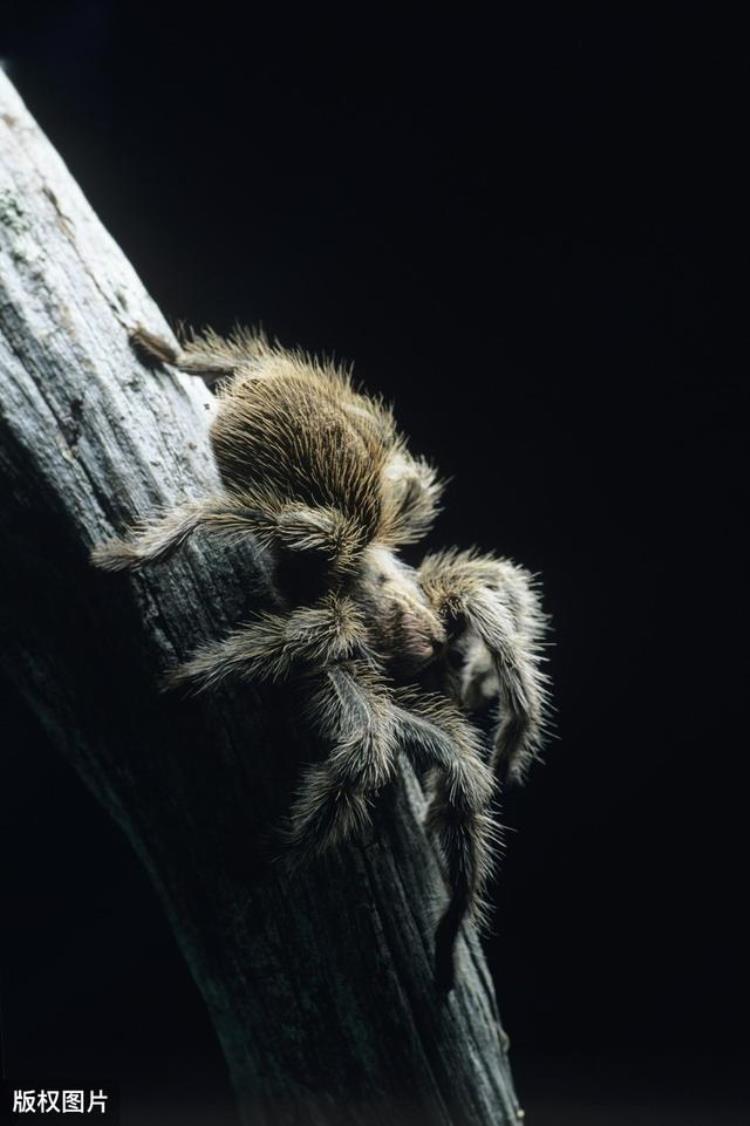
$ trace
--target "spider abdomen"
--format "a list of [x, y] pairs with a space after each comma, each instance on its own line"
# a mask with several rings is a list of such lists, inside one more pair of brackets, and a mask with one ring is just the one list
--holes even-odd
[[321, 377], [313, 377], [291, 372], [267, 378], [239, 377], [224, 394], [210, 433], [217, 465], [224, 485], [229, 491], [244, 492], [258, 481], [279, 500], [333, 508], [358, 521], [369, 538], [376, 536], [382, 512], [381, 476], [388, 454], [381, 432], [365, 411], [358, 415], [341, 404], [339, 391]]

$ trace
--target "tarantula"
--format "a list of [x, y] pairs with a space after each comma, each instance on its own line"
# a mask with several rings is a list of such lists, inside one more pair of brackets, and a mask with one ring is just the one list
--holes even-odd
[[[452, 894], [436, 932], [436, 982], [447, 991], [454, 983], [454, 944], [465, 916], [485, 917], [484, 892], [500, 836], [493, 805], [499, 779], [522, 777], [538, 750], [544, 730], [546, 679], [540, 667], [545, 620], [531, 576], [509, 560], [454, 550], [427, 556], [416, 570], [397, 557], [396, 548], [422, 539], [433, 523], [443, 487], [432, 465], [410, 453], [386, 405], [354, 387], [348, 373], [304, 354], [269, 344], [264, 337], [239, 330], [226, 341], [210, 331], [190, 338], [180, 351], [140, 329], [133, 342], [152, 359], [221, 385], [210, 438], [222, 485], [217, 494], [185, 503], [131, 535], [95, 547], [92, 561], [106, 570], [135, 569], [166, 558], [199, 529], [211, 534], [253, 536], [268, 549], [280, 575], [292, 563], [308, 577], [303, 599], [290, 594], [279, 611], [261, 613], [220, 640], [207, 644], [171, 674], [171, 682], [208, 690], [227, 680], [298, 678], [304, 685], [312, 722], [330, 747], [326, 760], [306, 767], [289, 819], [289, 844], [306, 855], [318, 854], [367, 828], [373, 797], [393, 775], [398, 752], [404, 748], [427, 773], [431, 797], [426, 822], [441, 844]], [[467, 714], [497, 707], [490, 746]]]

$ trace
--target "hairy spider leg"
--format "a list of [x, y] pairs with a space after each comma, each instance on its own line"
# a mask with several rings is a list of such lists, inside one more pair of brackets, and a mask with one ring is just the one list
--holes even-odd
[[293, 860], [322, 852], [355, 834], [360, 834], [370, 824], [370, 805], [375, 793], [392, 777], [397, 743], [390, 699], [383, 679], [370, 662], [357, 660], [332, 665], [308, 683], [307, 709], [313, 724], [331, 747], [325, 761], [309, 766], [303, 774], [296, 799], [293, 805], [285, 838]]
[[281, 680], [300, 667], [327, 665], [330, 661], [347, 659], [361, 652], [366, 638], [365, 627], [360, 613], [352, 599], [330, 592], [315, 605], [287, 611], [261, 613], [223, 638], [200, 647], [188, 661], [170, 672], [166, 684], [171, 687], [186, 685], [196, 692], [215, 688], [230, 680]]
[[546, 730], [547, 678], [541, 668], [543, 643], [546, 621], [530, 575], [510, 561], [466, 553], [446, 553], [426, 557], [420, 568], [420, 579], [432, 603], [452, 621], [465, 623], [488, 648], [498, 677], [500, 698], [498, 720], [493, 740], [493, 766], [501, 779], [522, 780], [531, 761], [537, 756]]
[[109, 571], [136, 570], [151, 563], [163, 562], [180, 549], [195, 532], [201, 531], [231, 539], [252, 535], [264, 546], [277, 545], [292, 551], [318, 552], [344, 570], [355, 560], [361, 537], [350, 520], [335, 508], [315, 508], [295, 503], [274, 503], [260, 493], [229, 493], [190, 500], [172, 509], [159, 518], [136, 525], [129, 538], [116, 538], [97, 545], [91, 553], [92, 562], [100, 568]]
[[205, 340], [190, 341], [180, 348], [175, 348], [169, 341], [148, 331], [142, 326], [138, 326], [130, 334], [130, 341], [137, 354], [150, 364], [167, 364], [187, 374], [201, 377], [208, 387], [213, 387], [218, 381], [232, 376], [236, 372], [237, 361], [228, 351], [226, 343], [212, 333], [208, 334]]
[[418, 764], [431, 768], [430, 783], [432, 797], [427, 816], [427, 827], [437, 837], [446, 861], [451, 897], [438, 925], [435, 942], [435, 977], [439, 988], [449, 992], [455, 981], [455, 945], [463, 921], [470, 915], [481, 925], [486, 922], [488, 910], [484, 898], [484, 891], [492, 871], [494, 856], [501, 844], [500, 831], [491, 810], [495, 789], [493, 773], [483, 760], [480, 735], [447, 698], [438, 696], [423, 696], [412, 690], [398, 690], [396, 714], [399, 734]]

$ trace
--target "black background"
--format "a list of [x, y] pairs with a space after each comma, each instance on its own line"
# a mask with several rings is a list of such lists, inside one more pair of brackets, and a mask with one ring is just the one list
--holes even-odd
[[[354, 360], [360, 380], [393, 401], [404, 431], [453, 479], [432, 543], [494, 548], [541, 572], [556, 631], [552, 662], [558, 736], [525, 791], [506, 797], [509, 850], [497, 886], [496, 934], [487, 944], [530, 1126], [741, 1123], [750, 1120], [744, 982], [747, 879], [740, 859], [745, 819], [741, 600], [745, 578], [736, 536], [743, 519], [745, 420], [740, 404], [746, 359], [726, 357], [719, 314], [738, 253], [732, 204], [742, 147], [730, 43], [737, 30], [675, 8], [641, 16], [629, 10], [527, 8], [525, 17], [391, 15], [365, 5], [334, 15], [209, 5], [196, 14], [163, 5], [82, 3], [18, 9], [4, 22], [3, 50], [10, 76], [167, 316], [226, 330], [235, 320], [262, 325], [284, 342]], [[99, 1072], [121, 1081], [126, 1124], [231, 1122], [231, 1102], [220, 1052], [150, 887], [126, 845], [6, 686], [4, 697], [2, 993], [7, 1071]]]

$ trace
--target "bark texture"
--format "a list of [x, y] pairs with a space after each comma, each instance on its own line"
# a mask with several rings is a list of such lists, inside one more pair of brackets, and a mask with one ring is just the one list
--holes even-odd
[[292, 689], [237, 690], [196, 701], [161, 693], [164, 669], [273, 597], [267, 565], [253, 545], [231, 549], [198, 540], [172, 562], [133, 577], [100, 574], [88, 564], [90, 546], [137, 519], [204, 490], [216, 477], [206, 435], [213, 398], [197, 379], [146, 369], [129, 348], [128, 331], [138, 323], [169, 338], [166, 322], [4, 75], [0, 74], [0, 614], [2, 667], [41, 717], [54, 741], [126, 833], [154, 881], [220, 1039], [245, 1123], [502, 1126], [519, 1118], [490, 976], [474, 934], [460, 941], [458, 987], [446, 1001], [436, 995], [432, 981], [432, 939], [436, 910], [446, 897], [440, 870], [420, 824], [421, 790], [407, 766], [379, 803], [372, 837], [290, 878], [275, 861], [274, 827], [284, 814], [301, 764], [319, 753], [296, 710]]

